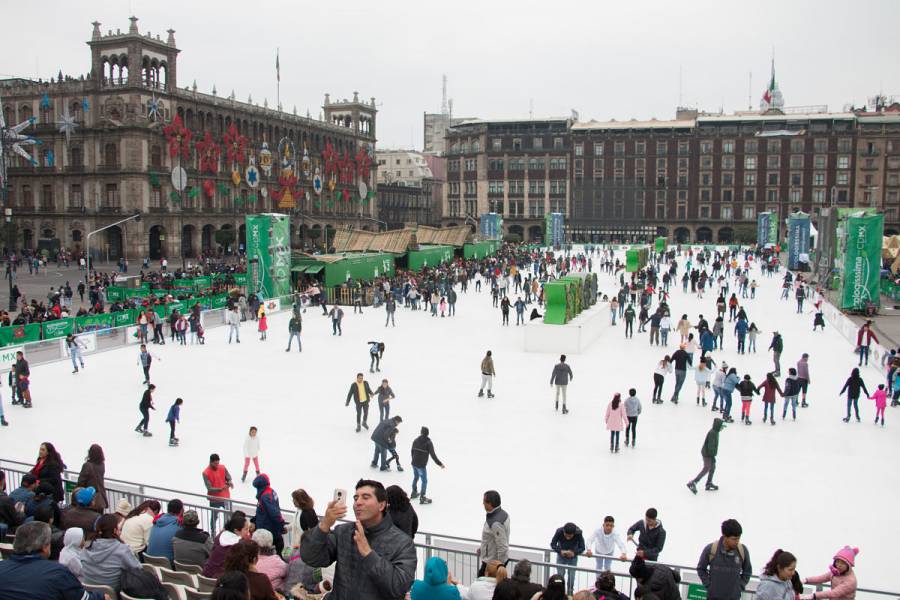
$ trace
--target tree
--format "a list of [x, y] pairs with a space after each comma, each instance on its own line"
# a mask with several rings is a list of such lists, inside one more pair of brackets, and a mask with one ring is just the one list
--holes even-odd
[[214, 238], [217, 244], [221, 246], [227, 246], [233, 243], [235, 239], [235, 231], [232, 229], [220, 229], [214, 233]]
[[757, 231], [755, 225], [736, 225], [734, 228], [734, 241], [737, 243], [742, 243], [747, 244], [757, 242]]

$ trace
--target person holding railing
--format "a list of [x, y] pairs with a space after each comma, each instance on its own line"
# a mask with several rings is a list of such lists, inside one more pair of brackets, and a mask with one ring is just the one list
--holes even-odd
[[[218, 454], [214, 453], [210, 455], [208, 466], [207, 466], [202, 473], [204, 484], [207, 490], [208, 500], [211, 508], [229, 510], [230, 504], [230, 489], [234, 487], [230, 474], [225, 466], [220, 464], [220, 458]], [[213, 533], [216, 529], [217, 517], [217, 510], [212, 510], [210, 516], [210, 529]]]
[[645, 560], [657, 561], [660, 553], [662, 552], [666, 539], [666, 532], [658, 518], [658, 514], [656, 509], [651, 507], [646, 510], [645, 518], [637, 522], [627, 529], [627, 541], [634, 542], [634, 533], [639, 534], [639, 539], [637, 543], [638, 554], [642, 556]]
[[[557, 529], [551, 541], [550, 546], [557, 554], [556, 561], [558, 565], [576, 566], [579, 555], [585, 552], [585, 543], [582, 532], [574, 523], [569, 522]], [[574, 590], [575, 569], [566, 569], [560, 566], [557, 569], [557, 573], [566, 577], [567, 587], [567, 592], [570, 596]]]

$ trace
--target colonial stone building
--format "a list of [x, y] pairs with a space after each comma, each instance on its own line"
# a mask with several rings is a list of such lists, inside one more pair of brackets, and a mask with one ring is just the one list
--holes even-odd
[[[90, 42], [91, 69], [87, 77], [60, 76], [49, 82], [16, 79], [0, 81], [0, 98], [8, 125], [33, 117], [36, 125], [25, 131], [42, 142], [33, 149], [35, 165], [15, 156], [9, 168], [9, 199], [16, 234], [15, 247], [59, 247], [82, 251], [88, 234], [139, 212], [143, 218], [108, 228], [91, 238], [91, 252], [101, 257], [191, 257], [239, 248], [244, 240], [244, 214], [262, 212], [291, 213], [294, 246], [321, 239], [321, 228], [359, 224], [359, 215], [374, 217], [376, 117], [375, 99], [361, 100], [355, 91], [350, 100], [332, 100], [327, 93], [319, 118], [284, 111], [279, 107], [224, 96], [213, 87], [210, 94], [197, 91], [196, 85], [178, 88], [178, 50], [172, 29], [163, 36], [139, 32], [135, 17], [127, 31], [103, 32], [95, 21]], [[179, 191], [171, 174], [183, 167], [187, 174]]]
[[823, 206], [874, 207], [884, 212], [887, 233], [900, 231], [900, 113], [888, 109], [875, 112], [829, 112], [819, 109], [793, 110], [789, 109], [726, 115], [679, 111], [675, 120], [577, 121], [566, 119], [503, 121], [471, 121], [450, 127], [447, 134], [448, 184], [445, 188], [442, 223], [474, 222], [482, 212], [503, 213], [505, 233], [521, 235], [527, 240], [541, 239], [543, 212], [563, 212], [568, 235], [574, 241], [648, 240], [659, 234], [680, 242], [728, 241], [755, 238], [756, 214], [770, 210], [783, 219], [798, 209], [811, 214], [814, 222]]

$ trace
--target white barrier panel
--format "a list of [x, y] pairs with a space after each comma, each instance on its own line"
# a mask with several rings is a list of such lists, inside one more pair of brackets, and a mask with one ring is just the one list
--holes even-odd
[[[822, 310], [827, 322], [833, 327], [840, 332], [855, 350], [857, 344], [858, 329], [862, 326], [857, 324], [839, 310], [834, 305], [827, 301], [823, 301], [822, 306]], [[876, 367], [880, 367], [884, 356], [890, 352], [881, 343], [872, 343], [870, 351], [869, 364]]]
[[609, 303], [599, 303], [594, 307], [584, 312], [565, 325], [547, 324], [536, 321], [529, 322], [526, 326], [524, 334], [524, 351], [529, 352], [576, 354], [584, 352], [601, 334], [609, 325]]
[[281, 310], [280, 299], [275, 298], [271, 299], [265, 300], [264, 305], [266, 313], [270, 313], [277, 312]]
[[[81, 354], [89, 354], [97, 350], [97, 338], [95, 333], [87, 333], [76, 336], [76, 340], [81, 343]], [[66, 358], [69, 358], [69, 353], [68, 346], [66, 342], [66, 338], [59, 338], [60, 348], [60, 354]]]
[[16, 354], [20, 351], [24, 351], [24, 346], [12, 346], [0, 349], [0, 372], [5, 372], [11, 370], [17, 359]]

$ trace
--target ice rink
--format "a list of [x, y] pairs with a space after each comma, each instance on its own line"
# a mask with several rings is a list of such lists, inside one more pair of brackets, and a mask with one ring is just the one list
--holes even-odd
[[[716, 480], [721, 490], [692, 495], [684, 485], [701, 467], [700, 448], [714, 415], [696, 404], [693, 371], [688, 374], [679, 404], [651, 405], [652, 373], [661, 356], [677, 349], [677, 332], [670, 336], [668, 348], [650, 347], [647, 332], [625, 340], [623, 324], [608, 326], [587, 353], [568, 357], [575, 376], [568, 390], [570, 415], [554, 413], [550, 373], [559, 355], [523, 352], [523, 327], [502, 327], [499, 309], [492, 308], [489, 291], [460, 293], [456, 317], [443, 319], [398, 307], [395, 328], [384, 328], [385, 310], [367, 308], [361, 316], [346, 307], [342, 336], [332, 336], [330, 320], [313, 308], [303, 314], [303, 353], [285, 352], [289, 311], [270, 317], [268, 341], [258, 341], [254, 323], [243, 323], [240, 344], [227, 345], [225, 328], [209, 329], [205, 346], [152, 346], [156, 410], [151, 416], [151, 439], [134, 433], [143, 386], [137, 347], [86, 356], [87, 369], [74, 375], [68, 361], [32, 368], [33, 410], [10, 407], [7, 387], [3, 398], [10, 426], [1, 431], [2, 457], [33, 462], [41, 440], [53, 441], [71, 469], [78, 469], [91, 442], [105, 447], [108, 476], [202, 493], [201, 473], [211, 452], [218, 452], [237, 482], [234, 497], [252, 501], [253, 486], [240, 483], [243, 441], [250, 424], [259, 427], [262, 466], [287, 509], [291, 490], [303, 486], [313, 495], [320, 513], [336, 487], [351, 488], [360, 476], [410, 488], [412, 471], [383, 473], [370, 469], [373, 447], [367, 432], [355, 433], [355, 408], [343, 406], [356, 372], [363, 371], [374, 389], [386, 377], [397, 395], [391, 413], [404, 417], [397, 444], [406, 468], [410, 444], [425, 424], [446, 470], [429, 463], [429, 507], [416, 504], [421, 530], [478, 538], [483, 521], [482, 491], [497, 489], [511, 518], [513, 544], [547, 546], [556, 528], [572, 520], [589, 534], [610, 513], [622, 532], [654, 505], [669, 535], [661, 561], [694, 565], [703, 546], [719, 536], [719, 522], [730, 517], [740, 520], [757, 574], [777, 547], [796, 553], [801, 576], [825, 572], [835, 551], [846, 544], [860, 547], [857, 569], [860, 587], [900, 590], [900, 572], [893, 570], [894, 556], [886, 542], [898, 528], [890, 509], [900, 497], [900, 477], [897, 473], [899, 411], [887, 408], [886, 427], [874, 426], [874, 401], [860, 399], [862, 422], [842, 423], [846, 402], [838, 393], [856, 360], [852, 346], [832, 326], [813, 334], [811, 303], [797, 316], [794, 301], [779, 301], [781, 277], [765, 278], [754, 268], [759, 287], [756, 299], [743, 301], [749, 317], [761, 330], [758, 353], [738, 356], [734, 334], [726, 321], [725, 349], [712, 354], [760, 383], [773, 362], [767, 349], [774, 329], [784, 336], [781, 382], [803, 352], [810, 352], [810, 408], [802, 409], [796, 422], [777, 420], [777, 426], [762, 423], [763, 404], [757, 396], [752, 407], [753, 426], [741, 425], [737, 395], [733, 411], [736, 421], [721, 433]], [[611, 455], [603, 418], [612, 394], [635, 386], [643, 403], [636, 446]], [[699, 313], [714, 321], [716, 294], [708, 292], [703, 300], [682, 292], [680, 283], [671, 287], [672, 326], [685, 312], [695, 324]], [[492, 349], [497, 373], [494, 399], [478, 398], [480, 360]], [[167, 447], [166, 411], [177, 396], [184, 398], [178, 448]], [[369, 375], [368, 340], [387, 344], [380, 374]], [[872, 364], [862, 374], [871, 392], [884, 377]], [[617, 277], [599, 274], [601, 292], [617, 290]], [[378, 421], [376, 404], [368, 415], [371, 429]], [[671, 396], [674, 375], [665, 382], [664, 398]]]

